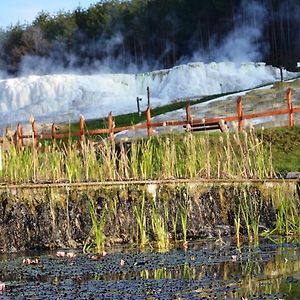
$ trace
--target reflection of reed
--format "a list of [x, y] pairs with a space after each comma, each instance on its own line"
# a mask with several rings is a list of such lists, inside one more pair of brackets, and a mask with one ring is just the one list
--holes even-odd
[[162, 279], [177, 279], [192, 280], [196, 280], [200, 281], [209, 276], [209, 274], [215, 274], [216, 272], [220, 272], [220, 266], [212, 266], [210, 267], [206, 266], [192, 267], [186, 262], [183, 266], [179, 266], [171, 269], [163, 268], [156, 269], [152, 270], [142, 270], [139, 274], [142, 279], [153, 279], [157, 280]]
[[262, 264], [261, 262], [247, 262], [247, 268], [244, 268], [244, 278], [240, 286], [241, 294], [249, 296], [251, 295], [258, 294], [262, 295], [265, 294], [270, 294], [287, 293], [290, 287], [285, 277], [290, 274], [299, 273], [300, 269], [300, 262], [295, 260], [297, 257], [299, 251], [297, 249], [293, 249], [279, 248], [276, 254], [273, 259]]
[[[250, 298], [254, 295], [264, 295], [288, 293], [291, 288], [291, 283], [287, 282], [286, 277], [289, 276], [293, 279], [292, 274], [299, 273], [300, 269], [300, 261], [297, 261], [299, 253], [299, 249], [283, 248], [277, 248], [275, 254], [272, 249], [264, 251], [254, 248], [249, 248], [249, 250], [241, 252], [237, 260], [233, 260], [232, 256], [223, 254], [219, 254], [214, 257], [208, 254], [208, 260], [211, 264], [206, 264], [197, 262], [197, 256], [186, 256], [186, 260], [184, 264], [176, 267], [169, 267], [165, 266], [154, 269], [145, 269], [138, 272], [124, 272], [120, 273], [95, 276], [94, 280], [126, 280], [131, 279], [151, 281], [154, 280], [171, 280], [168, 284], [171, 284], [172, 280], [181, 280], [185, 287], [189, 290], [185, 283], [193, 283], [193, 292], [202, 297], [210, 297], [212, 293], [224, 296], [225, 294], [229, 298], [244, 297], [244, 299]], [[219, 260], [222, 255], [226, 261]], [[296, 278], [293, 282], [298, 282]]]

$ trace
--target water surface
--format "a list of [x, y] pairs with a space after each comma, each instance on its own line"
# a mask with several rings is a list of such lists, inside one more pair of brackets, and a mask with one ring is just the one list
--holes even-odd
[[268, 242], [256, 247], [243, 246], [239, 250], [230, 244], [210, 242], [193, 243], [186, 249], [178, 248], [162, 253], [154, 251], [141, 251], [125, 249], [107, 249], [108, 255], [94, 262], [86, 255], [78, 253], [76, 259], [62, 258], [57, 258], [54, 252], [39, 253], [40, 263], [36, 265], [22, 265], [23, 259], [38, 253], [21, 253], [0, 256], [0, 280], [6, 284], [6, 290], [0, 295], [0, 299], [295, 299], [300, 299], [300, 243], [274, 243]]

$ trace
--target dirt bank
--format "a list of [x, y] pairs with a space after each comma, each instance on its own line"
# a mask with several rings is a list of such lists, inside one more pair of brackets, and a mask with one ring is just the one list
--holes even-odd
[[[299, 202], [299, 188], [296, 181], [245, 182], [199, 181], [190, 182], [183, 180], [175, 181], [134, 182], [130, 183], [80, 184], [5, 186], [0, 186], [0, 251], [5, 252], [32, 249], [80, 248], [91, 233], [92, 226], [90, 214], [91, 210], [90, 203], [94, 203], [95, 212], [99, 221], [103, 219], [106, 245], [122, 243], [138, 243], [140, 231], [137, 220], [142, 217], [149, 240], [154, 240], [156, 236], [153, 227], [153, 216], [154, 210], [159, 215], [166, 227], [171, 240], [184, 238], [183, 216], [187, 216], [187, 240], [234, 235], [234, 221], [237, 217], [237, 207], [247, 204], [252, 215], [259, 217], [260, 229], [272, 228], [276, 218], [276, 213], [283, 195], [294, 198], [294, 204], [298, 210]], [[145, 205], [141, 207], [143, 200]]]

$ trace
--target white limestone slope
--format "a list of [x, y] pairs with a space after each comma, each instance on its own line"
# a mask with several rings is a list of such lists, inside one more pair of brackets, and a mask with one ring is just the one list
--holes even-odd
[[[281, 77], [278, 69], [261, 63], [238, 64], [227, 62], [222, 63], [192, 63], [175, 67], [171, 69], [157, 71], [141, 74], [112, 74], [78, 75], [62, 74], [38, 76], [30, 76], [0, 80], [0, 127], [14, 125], [19, 122], [27, 122], [31, 114], [39, 122], [56, 122], [78, 120], [79, 114], [83, 114], [87, 119], [105, 117], [111, 111], [116, 115], [136, 111], [136, 96], [142, 97], [141, 108], [145, 110], [147, 103], [146, 89], [148, 85], [151, 92], [151, 106], [155, 107], [167, 104], [174, 100], [236, 91], [255, 87], [259, 85], [276, 81]], [[284, 77], [288, 78], [295, 76], [295, 74], [286, 72]]]

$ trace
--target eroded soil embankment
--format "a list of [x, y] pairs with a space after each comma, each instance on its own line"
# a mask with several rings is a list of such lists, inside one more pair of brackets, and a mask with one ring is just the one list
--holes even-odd
[[197, 239], [207, 237], [234, 235], [234, 222], [238, 214], [238, 207], [247, 207], [252, 216], [259, 217], [260, 228], [272, 228], [282, 197], [292, 197], [298, 210], [299, 202], [299, 188], [296, 181], [282, 182], [252, 182], [242, 183], [201, 181], [161, 182], [141, 182], [114, 184], [44, 185], [12, 186], [0, 187], [0, 251], [12, 251], [30, 249], [50, 249], [66, 247], [80, 248], [91, 233], [92, 225], [90, 214], [91, 207], [90, 202], [94, 203], [95, 211], [99, 221], [103, 219], [106, 244], [113, 244], [138, 242], [140, 229], [137, 219], [144, 220], [144, 227], [150, 240], [156, 239], [153, 227], [153, 212], [157, 213], [163, 221], [171, 239], [183, 239], [183, 216], [187, 216], [187, 239]]

